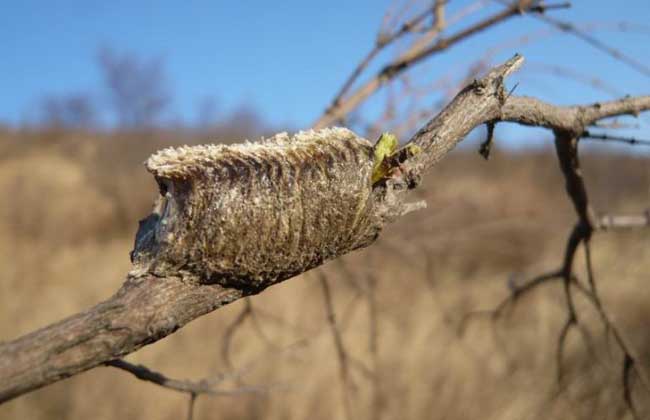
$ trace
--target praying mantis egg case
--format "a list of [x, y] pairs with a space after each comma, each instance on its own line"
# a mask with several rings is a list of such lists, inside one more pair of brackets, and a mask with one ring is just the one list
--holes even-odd
[[331, 128], [315, 131], [300, 132], [293, 136], [282, 133], [258, 143], [195, 146], [166, 149], [158, 152], [148, 159], [145, 166], [155, 176], [161, 191], [154, 213], [141, 223], [133, 254], [134, 262], [147, 265], [149, 271], [163, 273], [171, 268], [192, 273], [204, 282], [237, 283], [259, 288], [317, 266], [327, 260], [372, 243], [383, 226], [382, 212], [377, 210], [371, 180], [373, 161], [373, 145], [345, 128]]

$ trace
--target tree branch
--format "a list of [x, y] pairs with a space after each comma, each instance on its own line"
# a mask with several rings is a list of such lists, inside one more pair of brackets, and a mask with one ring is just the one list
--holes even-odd
[[[0, 344], [0, 403], [28, 392], [127, 355], [172, 333], [194, 319], [242, 297], [259, 293], [267, 286], [284, 280], [314, 267], [305, 265], [302, 270], [283, 277], [264, 278], [258, 287], [245, 287], [245, 281], [234, 282], [211, 278], [212, 283], [206, 284], [189, 276], [173, 275], [161, 277], [147, 272], [129, 275], [125, 283], [115, 295], [92, 308], [10, 342]], [[473, 128], [489, 121], [512, 121], [528, 125], [537, 125], [578, 134], [588, 125], [601, 118], [624, 114], [633, 114], [650, 109], [650, 97], [626, 98], [616, 101], [580, 107], [556, 107], [531, 98], [507, 97], [503, 82], [505, 78], [523, 63], [523, 57], [516, 56], [462, 90], [441, 113], [434, 118], [409, 141], [423, 150], [403, 162], [405, 170], [418, 177], [444, 156]], [[349, 159], [348, 151], [341, 151], [340, 159]], [[148, 241], [146, 237], [139, 237], [139, 241]]]
[[158, 372], [152, 370], [142, 365], [136, 365], [120, 359], [107, 362], [106, 365], [123, 370], [132, 374], [137, 378], [175, 391], [187, 393], [195, 395], [204, 393], [209, 394], [217, 394], [217, 392], [209, 382], [204, 380], [200, 381], [179, 380], [170, 378]]
[[[391, 80], [398, 76], [408, 69], [433, 55], [445, 50], [462, 41], [493, 26], [497, 25], [513, 17], [522, 15], [527, 12], [536, 13], [543, 13], [547, 10], [565, 8], [571, 5], [567, 3], [551, 4], [530, 0], [518, 0], [508, 5], [505, 9], [447, 37], [439, 37], [436, 42], [429, 42], [429, 36], [432, 41], [439, 32], [439, 28], [435, 26], [427, 33], [424, 42], [419, 42], [407, 51], [385, 66], [367, 82], [346, 96], [353, 83], [360, 75], [370, 61], [386, 44], [380, 44], [361, 62], [336, 96], [326, 111], [314, 124], [313, 128], [322, 128], [336, 123]], [[405, 32], [398, 31], [395, 35], [389, 38], [391, 42], [401, 36]], [[411, 22], [419, 22], [420, 15]]]
[[[613, 335], [624, 356], [622, 365], [624, 400], [634, 416], [639, 417], [631, 395], [630, 376], [633, 371], [640, 377], [644, 386], [648, 387], [648, 380], [639, 366], [640, 362], [626, 343], [621, 332], [613, 325], [602, 304], [596, 286], [590, 253], [590, 242], [592, 235], [596, 230], [617, 227], [637, 227], [650, 225], [650, 215], [621, 217], [597, 217], [589, 202], [587, 191], [581, 171], [578, 153], [579, 138], [586, 132], [586, 127], [603, 118], [626, 114], [637, 115], [640, 111], [650, 109], [650, 97], [624, 98], [620, 100], [594, 104], [589, 106], [557, 107], [532, 98], [514, 98], [507, 99], [503, 107], [500, 119], [533, 126], [540, 126], [552, 129], [555, 135], [555, 146], [560, 168], [564, 177], [566, 192], [574, 207], [578, 220], [567, 239], [563, 261], [559, 271], [541, 275], [512, 292], [496, 309], [486, 312], [494, 319], [501, 315], [505, 307], [540, 284], [559, 278], [563, 280], [567, 318], [560, 331], [557, 343], [557, 366], [558, 382], [561, 382], [563, 375], [563, 355], [567, 336], [573, 328], [577, 328], [583, 333], [583, 337], [588, 337], [584, 326], [580, 323], [574, 302], [573, 293], [574, 288], [585, 294], [599, 314], [604, 325]], [[582, 286], [574, 273], [574, 260], [579, 246], [584, 245], [589, 285], [588, 289]]]
[[639, 139], [632, 137], [615, 136], [607, 134], [601, 133], [595, 133], [585, 130], [583, 134], [581, 135], [581, 139], [586, 140], [592, 140], [604, 142], [615, 142], [628, 144], [634, 146], [638, 145], [645, 146], [650, 146], [650, 140]]
[[524, 125], [544, 127], [548, 129], [572, 132], [578, 135], [585, 131], [585, 127], [590, 125], [601, 119], [616, 116], [627, 115], [636, 116], [641, 112], [650, 109], [650, 96], [640, 96], [636, 97], [627, 97], [612, 101], [594, 103], [590, 105], [561, 107], [552, 105], [538, 99], [527, 97], [510, 97], [503, 107], [501, 120], [519, 123]]
[[243, 290], [225, 288], [219, 285], [203, 285], [184, 282], [177, 278], [159, 278], [152, 275], [136, 279], [130, 277], [114, 296], [92, 308], [10, 342], [0, 344], [0, 403], [17, 396], [129, 354], [172, 333], [194, 319], [244, 296]]
[[344, 420], [351, 420], [353, 417], [351, 398], [352, 388], [349, 373], [349, 366], [348, 364], [349, 358], [344, 346], [342, 336], [337, 322], [329, 284], [327, 277], [321, 269], [318, 273], [319, 282], [322, 288], [328, 325], [332, 335], [337, 356], [339, 371], [339, 377], [341, 384], [341, 394], [344, 416]]
[[240, 386], [234, 389], [217, 389], [218, 385], [227, 379], [240, 377], [245, 370], [233, 373], [232, 375], [220, 374], [196, 381], [172, 379], [158, 372], [152, 370], [142, 365], [136, 365], [123, 360], [117, 359], [108, 362], [104, 364], [130, 373], [141, 380], [155, 384], [164, 388], [179, 392], [188, 394], [189, 395], [187, 420], [191, 420], [193, 417], [196, 400], [200, 395], [225, 396], [236, 396], [250, 394], [255, 394], [269, 391], [272, 387], [250, 386]]

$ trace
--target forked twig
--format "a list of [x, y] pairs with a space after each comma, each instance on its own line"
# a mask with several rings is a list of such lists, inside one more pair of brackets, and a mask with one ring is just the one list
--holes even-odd
[[[385, 66], [368, 81], [352, 92], [345, 95], [353, 83], [359, 76], [368, 63], [376, 54], [372, 51], [360, 64], [357, 69], [344, 85], [321, 117], [312, 125], [316, 128], [322, 128], [331, 125], [355, 109], [370, 96], [391, 80], [401, 75], [404, 71], [437, 53], [448, 49], [452, 46], [491, 27], [527, 12], [536, 13], [543, 13], [548, 10], [560, 9], [568, 7], [568, 3], [550, 4], [536, 1], [520, 0], [509, 5], [503, 10], [451, 35], [439, 37], [434, 43], [427, 42], [417, 43], [410, 49]], [[431, 29], [437, 34], [435, 27]]]

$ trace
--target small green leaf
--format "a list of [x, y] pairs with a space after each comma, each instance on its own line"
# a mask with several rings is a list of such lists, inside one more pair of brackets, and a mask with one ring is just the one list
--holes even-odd
[[372, 182], [373, 184], [387, 176], [388, 168], [383, 164], [385, 159], [393, 154], [397, 149], [398, 145], [398, 141], [396, 136], [390, 133], [383, 133], [378, 140], [374, 147], [374, 162], [372, 174]]

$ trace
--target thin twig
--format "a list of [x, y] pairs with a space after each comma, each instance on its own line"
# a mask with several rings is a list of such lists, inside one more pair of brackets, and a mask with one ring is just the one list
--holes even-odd
[[596, 49], [605, 53], [615, 59], [627, 65], [646, 77], [650, 77], [650, 67], [630, 56], [587, 33], [581, 30], [575, 25], [569, 22], [564, 21], [542, 14], [537, 14], [534, 17], [557, 28], [565, 33], [569, 33], [580, 39]]
[[187, 420], [193, 420], [195, 403], [197, 398], [197, 394], [193, 392], [190, 395], [188, 403], [188, 409]]
[[[625, 54], [619, 50], [592, 36], [572, 23], [555, 18], [543, 13], [531, 14], [532, 17], [552, 26], [561, 31], [572, 35], [583, 41], [594, 48], [629, 66], [645, 76], [650, 77], [650, 68], [643, 63]], [[507, 7], [512, 7], [512, 5], [518, 3], [505, 0], [493, 0], [498, 3]]]
[[232, 370], [234, 367], [230, 355], [230, 348], [231, 350], [234, 335], [239, 328], [251, 315], [251, 303], [249, 298], [245, 298], [243, 307], [239, 314], [233, 320], [228, 326], [225, 331], [223, 337], [221, 351], [221, 355], [222, 359], [228, 368]]
[[136, 365], [121, 359], [117, 359], [105, 363], [105, 365], [117, 368], [123, 370], [132, 374], [139, 379], [155, 384], [168, 389], [189, 394], [199, 395], [202, 394], [226, 396], [264, 392], [266, 388], [262, 387], [242, 387], [231, 390], [220, 390], [215, 387], [230, 376], [235, 377], [240, 373], [229, 375], [220, 374], [196, 381], [172, 379], [158, 372], [152, 370], [142, 365]]
[[401, 74], [407, 69], [417, 64], [435, 54], [445, 50], [458, 43], [482, 31], [528, 11], [540, 13], [546, 10], [566, 7], [565, 2], [559, 5], [545, 4], [521, 0], [514, 3], [505, 9], [447, 37], [440, 37], [433, 44], [420, 45], [416, 48], [412, 48], [390, 63], [386, 65], [374, 76], [367, 82], [351, 93], [344, 99], [338, 97], [320, 118], [313, 124], [313, 128], [322, 128], [332, 124], [357, 107], [367, 98], [388, 82]]
[[339, 367], [339, 376], [341, 384], [341, 390], [344, 415], [347, 420], [353, 419], [350, 395], [351, 391], [348, 364], [348, 356], [343, 343], [341, 333], [337, 324], [330, 288], [327, 278], [323, 271], [319, 269], [318, 274], [319, 281], [322, 289], [325, 306], [327, 320], [333, 339], [336, 351]]
[[330, 108], [338, 106], [342, 99], [347, 93], [354, 83], [367, 67], [370, 63], [381, 51], [406, 34], [410, 33], [413, 29], [429, 16], [433, 15], [433, 9], [427, 9], [408, 21], [402, 24], [398, 30], [391, 34], [386, 34], [380, 31], [374, 46], [360, 62], [346, 80], [335, 96], [331, 103]]
[[372, 378], [370, 417], [371, 420], [380, 420], [383, 409], [381, 389], [381, 382], [379, 360], [379, 344], [378, 337], [379, 333], [378, 322], [378, 306], [376, 294], [377, 288], [377, 279], [372, 274], [367, 277], [367, 288], [368, 314], [369, 326], [368, 347], [372, 368]]
[[628, 144], [633, 146], [638, 145], [646, 146], [650, 146], [650, 140], [638, 139], [634, 137], [615, 136], [603, 133], [594, 133], [587, 130], [580, 136], [584, 140], [590, 140], [606, 142], [616, 142]]
[[486, 317], [493, 321], [499, 318], [504, 314], [505, 310], [513, 305], [533, 290], [542, 285], [562, 278], [561, 270], [556, 270], [545, 273], [526, 281], [521, 285], [511, 284], [511, 293], [504, 299], [493, 309], [472, 311], [464, 315], [459, 324], [458, 329], [458, 334], [462, 336], [467, 329], [469, 322], [477, 318], [482, 318]]

